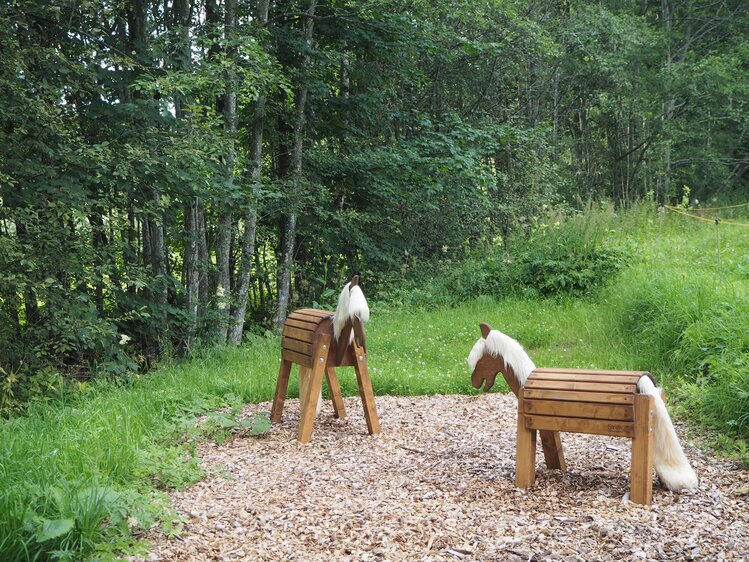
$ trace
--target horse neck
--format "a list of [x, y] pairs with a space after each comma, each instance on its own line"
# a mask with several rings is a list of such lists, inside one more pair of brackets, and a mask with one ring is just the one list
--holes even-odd
[[496, 358], [498, 371], [502, 373], [508, 385], [515, 395], [518, 396], [521, 388], [514, 371], [511, 366], [507, 365], [503, 356], [499, 355]]

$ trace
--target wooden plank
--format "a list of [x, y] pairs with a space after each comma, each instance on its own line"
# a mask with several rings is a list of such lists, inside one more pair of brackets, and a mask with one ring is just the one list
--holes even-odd
[[523, 399], [522, 393], [518, 400], [517, 436], [516, 441], [516, 468], [515, 479], [517, 488], [527, 488], [532, 486], [535, 482], [535, 467], [536, 453], [537, 433], [535, 429], [529, 428], [523, 410]]
[[271, 411], [271, 423], [277, 423], [281, 421], [283, 408], [288, 385], [291, 367], [291, 362], [287, 360], [282, 360], [281, 363]]
[[330, 391], [334, 409], [334, 417], [340, 419], [346, 418], [346, 412], [339, 384], [335, 367], [327, 367], [325, 373], [328, 386]]
[[293, 312], [295, 313], [299, 313], [317, 316], [320, 317], [326, 317], [333, 316], [335, 312], [326, 310], [313, 308], [301, 308], [303, 309], [298, 309]]
[[300, 316], [308, 317], [313, 319], [318, 322], [322, 319], [327, 318], [333, 315], [333, 312], [315, 309], [300, 309], [293, 312], [290, 317], [296, 318]]
[[310, 367], [312, 364], [312, 356], [306, 355], [287, 349], [282, 349], [282, 358], [289, 361], [296, 363], [301, 366]]
[[[305, 370], [307, 381], [304, 390], [304, 395], [300, 397], [301, 401], [301, 416], [298, 434], [298, 440], [302, 443], [308, 443], [311, 439], [314, 420], [317, 414], [316, 409], [320, 394], [323, 375], [331, 338], [327, 334], [322, 336], [321, 341], [320, 351], [314, 356], [311, 367]], [[300, 369], [300, 386], [301, 388], [302, 369]]]
[[539, 380], [529, 379], [525, 384], [524, 388], [533, 389], [554, 389], [572, 391], [597, 392], [625, 393], [632, 394], [636, 392], [636, 384], [612, 383], [603, 383], [589, 382], [569, 381]]
[[581, 381], [586, 381], [606, 383], [617, 383], [636, 384], [641, 377], [640, 376], [607, 374], [595, 373], [560, 373], [556, 372], [540, 373], [534, 372], [531, 376], [531, 380], [558, 380]]
[[634, 431], [631, 453], [631, 479], [630, 500], [634, 503], [645, 505], [650, 505], [652, 501], [653, 444], [653, 421], [654, 399], [649, 395], [638, 395], [635, 400], [634, 407], [635, 414]]
[[552, 469], [566, 470], [566, 463], [564, 457], [560, 434], [558, 431], [543, 430], [539, 432], [541, 439], [544, 456], [547, 468]]
[[381, 430], [379, 419], [376, 409], [375, 398], [372, 386], [367, 363], [367, 357], [363, 347], [357, 344], [356, 337], [351, 345], [354, 351], [356, 362], [354, 366], [363, 407], [365, 419], [369, 434], [379, 434]]
[[613, 404], [633, 404], [635, 393], [616, 393], [594, 392], [565, 391], [559, 390], [543, 390], [524, 389], [524, 396], [528, 399], [541, 399], [566, 401], [595, 402]]
[[310, 321], [290, 317], [285, 320], [284, 326], [288, 326], [302, 329], [308, 331], [315, 331], [317, 327], [317, 323]]
[[606, 420], [634, 421], [633, 407], [629, 405], [617, 405], [587, 402], [560, 401], [554, 400], [532, 400], [525, 397], [524, 403], [525, 413], [529, 414], [566, 417], [586, 418]]
[[312, 343], [303, 341], [288, 337], [284, 337], [282, 340], [282, 348], [300, 353], [311, 356], [313, 351]]
[[597, 420], [581, 418], [555, 417], [550, 416], [528, 415], [524, 414], [525, 424], [527, 429], [545, 430], [553, 430], [563, 432], [594, 434], [607, 435], [625, 437], [633, 437], [634, 433], [634, 423], [630, 422], [611, 420]]
[[532, 372], [531, 376], [537, 373], [540, 374], [554, 373], [567, 374], [585, 374], [618, 375], [626, 375], [636, 377], [638, 378], [645, 375], [650, 375], [650, 373], [645, 371], [608, 370], [596, 369], [576, 369], [554, 368], [537, 368]]
[[293, 338], [297, 340], [304, 341], [312, 343], [315, 331], [311, 330], [307, 330], [290, 326], [285, 325], [282, 334], [284, 336]]

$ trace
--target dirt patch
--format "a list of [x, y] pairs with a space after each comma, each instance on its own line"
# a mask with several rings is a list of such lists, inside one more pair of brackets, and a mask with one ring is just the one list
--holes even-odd
[[[333, 420], [327, 409], [316, 422], [312, 443], [302, 446], [295, 439], [299, 416], [298, 400], [287, 400], [283, 421], [262, 438], [239, 437], [221, 446], [205, 442], [199, 451], [210, 476], [188, 490], [171, 494], [174, 508], [185, 517], [184, 531], [176, 540], [154, 534], [149, 560], [177, 561], [230, 560], [274, 561], [357, 560], [466, 560], [749, 560], [749, 473], [682, 440], [687, 455], [701, 480], [696, 492], [675, 495], [655, 483], [653, 505], [647, 508], [622, 500], [629, 489], [630, 440], [619, 438], [563, 434], [568, 471], [547, 471], [539, 454], [536, 487], [526, 491], [514, 488], [516, 401], [514, 395], [489, 394], [477, 396], [377, 397], [383, 434], [368, 436], [359, 399], [346, 398], [347, 420]], [[269, 402], [247, 406], [246, 414], [270, 409]]]

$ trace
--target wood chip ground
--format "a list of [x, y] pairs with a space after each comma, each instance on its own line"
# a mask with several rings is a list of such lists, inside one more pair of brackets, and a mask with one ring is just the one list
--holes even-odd
[[[377, 397], [382, 433], [376, 437], [367, 435], [359, 398], [346, 398], [347, 419], [335, 421], [326, 409], [316, 422], [312, 442], [303, 446], [295, 440], [299, 417], [299, 401], [287, 400], [283, 421], [262, 438], [239, 435], [220, 446], [208, 441], [200, 446], [201, 459], [210, 476], [189, 489], [170, 494], [175, 509], [185, 519], [180, 537], [170, 539], [153, 531], [150, 553], [140, 560], [179, 561], [377, 561], [387, 561], [672, 560], [749, 560], [749, 472], [707, 453], [682, 436], [682, 444], [701, 481], [697, 492], [674, 494], [655, 484], [653, 506], [643, 507], [628, 503], [630, 441], [618, 438], [563, 434], [568, 471], [547, 471], [539, 454], [537, 485], [529, 491], [517, 490], [514, 485], [516, 402], [514, 395], [491, 394], [475, 396]], [[270, 410], [269, 402], [247, 406], [244, 414]]]

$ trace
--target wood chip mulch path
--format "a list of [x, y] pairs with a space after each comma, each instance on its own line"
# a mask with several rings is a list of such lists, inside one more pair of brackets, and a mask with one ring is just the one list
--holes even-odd
[[[161, 561], [376, 561], [496, 561], [717, 560], [749, 560], [749, 472], [713, 456], [681, 437], [686, 453], [700, 478], [699, 491], [675, 495], [655, 483], [653, 505], [648, 508], [628, 503], [630, 440], [618, 438], [563, 434], [568, 472], [546, 470], [539, 451], [537, 486], [525, 492], [514, 487], [516, 400], [514, 395], [489, 394], [477, 396], [377, 397], [377, 406], [383, 430], [379, 436], [368, 436], [359, 398], [346, 398], [347, 420], [334, 420], [326, 409], [316, 422], [312, 442], [302, 446], [295, 439], [299, 416], [298, 400], [287, 400], [283, 422], [260, 438], [240, 435], [220, 446], [210, 442], [201, 445], [200, 454], [209, 476], [189, 489], [170, 494], [175, 508], [185, 521], [180, 537], [169, 539], [154, 532], [146, 560]], [[245, 414], [270, 410], [270, 403], [248, 405]]]

